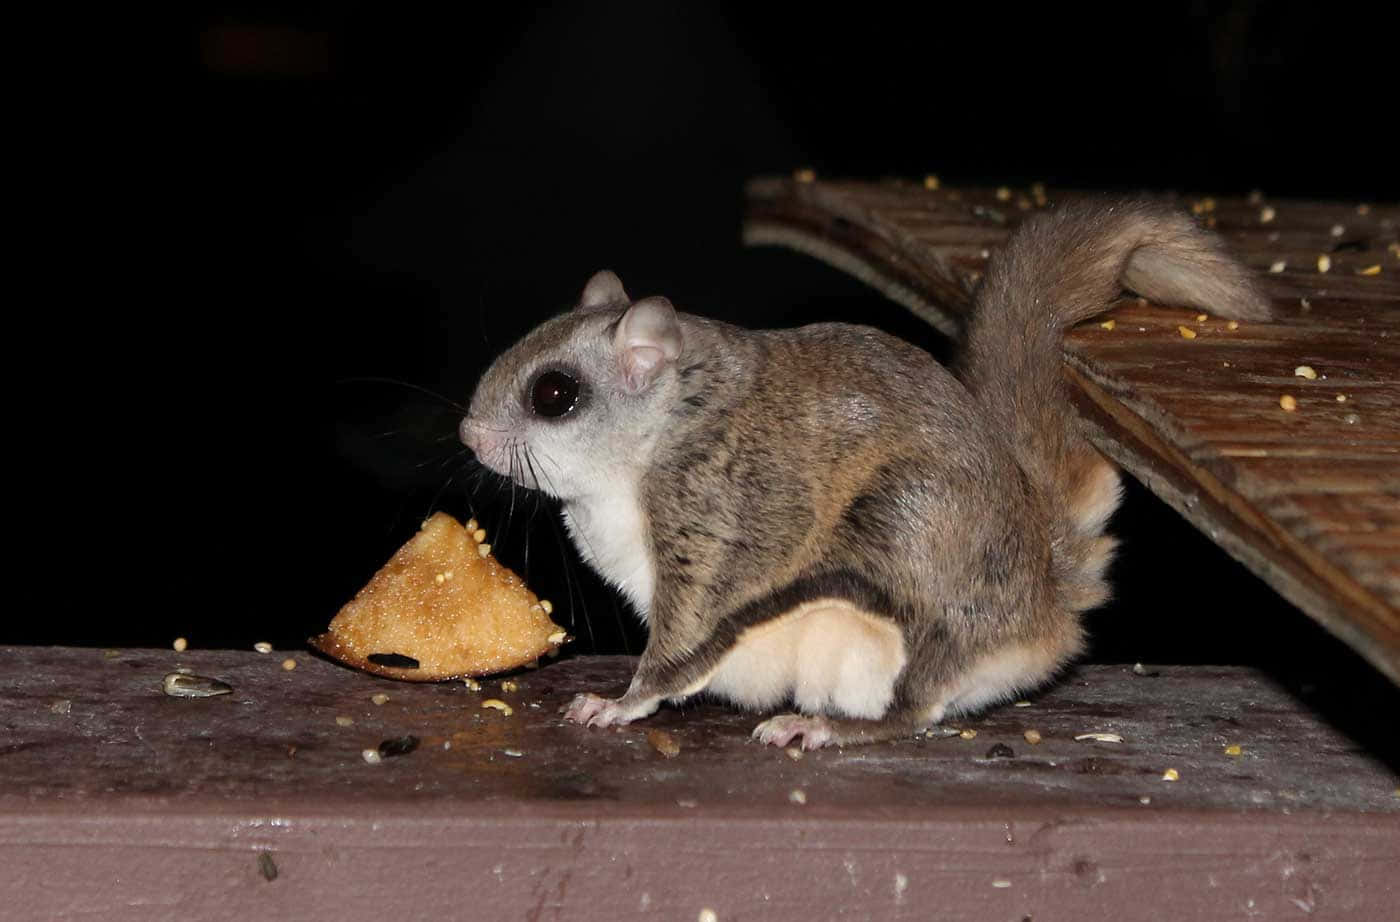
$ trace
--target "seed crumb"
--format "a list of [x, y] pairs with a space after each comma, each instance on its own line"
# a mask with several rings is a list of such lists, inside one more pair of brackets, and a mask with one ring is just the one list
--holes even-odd
[[1260, 211], [1259, 216], [1260, 222], [1266, 224], [1272, 222], [1276, 216], [1276, 210], [1271, 206], [1264, 206]]
[[1310, 365], [1301, 365], [1294, 368], [1294, 376], [1303, 378], [1314, 381], [1317, 377], [1317, 373]]
[[553, 633], [548, 636], [547, 641], [552, 644], [557, 645], [563, 644], [567, 638], [566, 632], [562, 630]]
[[72, 707], [72, 703], [70, 699], [61, 699], [50, 705], [50, 712], [57, 715], [66, 716], [71, 714]]
[[546, 614], [552, 614], [554, 608], [551, 601], [547, 599], [542, 599], [539, 604]]
[[354, 724], [353, 718], [344, 715], [340, 715], [335, 718], [336, 725], [343, 727], [348, 727]]
[[1336, 402], [1340, 403], [1344, 403], [1348, 400], [1348, 396], [1344, 393], [1340, 393], [1336, 395]]
[[1320, 273], [1326, 273], [1330, 271], [1331, 265], [1331, 258], [1326, 254], [1320, 254], [1317, 259], [1317, 271]]
[[1178, 325], [1178, 330], [1181, 336], [1186, 339], [1193, 339], [1197, 337], [1197, 332], [1185, 326]]
[[1297, 408], [1297, 403], [1296, 398], [1289, 394], [1284, 394], [1279, 399], [1279, 404], [1282, 409], [1287, 412], [1294, 412]]
[[1167, 768], [1162, 776], [1162, 781], [1174, 782], [1179, 780], [1180, 775], [1177, 769], [1173, 768]]
[[790, 791], [788, 797], [790, 802], [801, 805], [806, 804], [807, 798], [805, 791], [799, 788], [795, 788]]
[[281, 664], [281, 668], [286, 671], [290, 671], [296, 669], [297, 663], [295, 659], [289, 657], [283, 660]]
[[491, 698], [493, 699], [487, 699], [480, 704], [483, 709], [489, 708], [498, 710], [505, 716], [511, 716], [513, 709], [510, 705], [499, 699]]
[[264, 641], [254, 643], [253, 648], [255, 651], [261, 654], [270, 654], [273, 649], [272, 644]]
[[1224, 754], [1228, 756], [1238, 756], [1242, 755], [1242, 746], [1239, 744], [1230, 744], [1224, 748]]
[[1238, 330], [1239, 326], [1238, 321], [1232, 320], [1227, 323], [1227, 329], [1233, 331]]
[[1196, 322], [1204, 322], [1208, 319], [1208, 315], [1204, 313], [1199, 313], [1201, 314], [1196, 315]]
[[362, 750], [361, 754], [364, 761], [369, 764], [378, 764], [382, 761], [382, 757], [377, 748], [368, 748]]
[[441, 584], [445, 582], [445, 576], [442, 572], [435, 575], [434, 580], [436, 584]]
[[465, 527], [467, 531], [473, 533], [478, 530], [479, 524], [476, 519], [472, 518], [467, 523]]
[[1270, 266], [1269, 271], [1274, 274], [1279, 274], [1285, 271], [1287, 265], [1285, 260], [1275, 260]]
[[958, 734], [961, 739], [966, 740], [974, 739], [977, 735], [977, 729], [963, 729]]
[[477, 529], [473, 531], [472, 536], [474, 540], [478, 544], [486, 540], [486, 533], [484, 529]]
[[803, 750], [798, 747], [790, 746], [785, 749], [786, 756], [794, 761], [800, 761], [804, 756]]
[[1101, 327], [1106, 330], [1113, 330], [1116, 325], [1115, 320], [1110, 319], [1100, 323]]
[[1022, 734], [1027, 743], [1034, 745], [1038, 745], [1042, 740], [1042, 735], [1038, 730], [1032, 729], [1028, 729]]
[[486, 543], [478, 544], [478, 552], [482, 558], [489, 556], [491, 549], [491, 545]]
[[188, 643], [187, 639], [184, 637], [177, 637], [174, 641], [172, 645], [175, 652], [183, 652], [187, 649]]
[[1382, 269], [1381, 264], [1374, 264], [1357, 270], [1357, 274], [1364, 276], [1374, 276], [1379, 275]]
[[464, 686], [469, 690], [475, 692], [480, 691], [482, 687], [478, 681], [470, 677], [463, 678]]
[[514, 692], [518, 690], [518, 683], [513, 680], [507, 679], [500, 682], [500, 688], [502, 692]]
[[381, 692], [382, 693], [376, 693], [371, 696], [371, 700], [374, 705], [381, 706], [389, 701], [389, 695]]

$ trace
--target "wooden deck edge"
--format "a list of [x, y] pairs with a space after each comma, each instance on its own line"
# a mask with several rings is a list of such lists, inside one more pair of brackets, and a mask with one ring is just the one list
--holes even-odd
[[[1244, 500], [1226, 490], [1208, 470], [1194, 463], [1155, 434], [1149, 423], [1115, 400], [1082, 368], [1069, 364], [1064, 373], [1073, 386], [1074, 401], [1094, 445], [1265, 582], [1365, 658], [1392, 681], [1400, 685], [1400, 645], [1391, 640], [1386, 604], [1255, 511]], [[1336, 609], [1332, 594], [1322, 588], [1323, 574], [1331, 576], [1326, 585], [1352, 603], [1351, 617], [1343, 617]], [[1245, 540], [1243, 534], [1253, 534], [1257, 541]], [[1298, 566], [1299, 559], [1309, 560], [1309, 566]], [[1136, 442], [1136, 452], [1125, 436]]]
[[806, 922], [815, 918], [967, 919], [1188, 920], [1234, 917], [1372, 920], [1384, 918], [1400, 897], [1400, 818], [1394, 815], [1316, 815], [1126, 811], [1110, 816], [1021, 817], [1013, 811], [985, 811], [977, 818], [953, 808], [944, 820], [833, 823], [816, 817], [761, 821], [689, 815], [681, 809], [673, 819], [559, 816], [478, 816], [442, 809], [321, 817], [264, 810], [225, 815], [191, 814], [170, 803], [141, 816], [0, 816], [0, 884], [9, 918], [148, 920], [152, 918], [356, 920], [395, 918], [571, 919], [698, 918], [708, 908], [719, 920], [758, 917]]

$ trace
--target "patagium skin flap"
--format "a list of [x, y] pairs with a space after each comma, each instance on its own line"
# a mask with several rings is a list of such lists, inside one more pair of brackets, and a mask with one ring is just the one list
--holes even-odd
[[1085, 201], [1028, 219], [989, 262], [955, 372], [922, 351], [875, 329], [841, 323], [756, 332], [678, 311], [663, 297], [631, 299], [614, 273], [601, 271], [588, 282], [577, 307], [540, 325], [495, 362], [478, 385], [460, 435], [485, 467], [561, 499], [565, 523], [582, 556], [628, 599], [650, 632], [629, 690], [615, 700], [580, 693], [565, 716], [590, 727], [623, 724], [652, 714], [662, 702], [705, 692], [757, 712], [795, 708], [760, 722], [754, 736], [776, 745], [842, 745], [890, 739], [1016, 696], [1047, 681], [1084, 646], [1079, 614], [1104, 602], [1114, 541], [1103, 530], [1120, 497], [1117, 471], [1082, 438], [1060, 378], [1063, 330], [1101, 312], [1126, 288], [1155, 301], [1242, 320], [1266, 320], [1270, 310], [1248, 271], [1225, 252], [1222, 241], [1173, 208], [1152, 201]]

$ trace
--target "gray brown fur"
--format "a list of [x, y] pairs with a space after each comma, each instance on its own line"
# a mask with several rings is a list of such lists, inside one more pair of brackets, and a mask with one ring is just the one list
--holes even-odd
[[[991, 697], [1040, 684], [1083, 647], [1078, 614], [1107, 598], [1104, 574], [1113, 546], [1103, 527], [1117, 500], [1117, 475], [1077, 431], [1060, 376], [1063, 329], [1104, 310], [1125, 285], [1148, 297], [1242, 319], [1268, 317], [1267, 303], [1217, 239], [1174, 210], [1144, 201], [1076, 205], [1030, 219], [993, 258], [978, 298], [957, 377], [916, 347], [870, 328], [830, 323], [780, 331], [751, 331], [650, 304], [646, 316], [682, 345], [639, 393], [619, 384], [615, 338], [631, 303], [611, 273], [594, 277], [581, 307], [544, 324], [496, 362], [479, 387], [462, 435], [487, 465], [559, 496], [578, 533], [588, 506], [593, 538], [583, 535], [579, 549], [626, 590], [650, 625], [649, 639], [632, 686], [622, 699], [577, 704], [570, 716], [583, 722], [623, 723], [649, 713], [660, 698], [681, 698], [715, 669], [746, 629], [815, 599], [838, 599], [898, 625], [907, 657], [885, 715], [871, 720], [827, 715], [820, 738], [809, 721], [791, 732], [822, 742], [866, 742], [905, 733], [955, 710], [972, 667], [1013, 648], [1042, 651], [1044, 662]], [[635, 496], [641, 515], [637, 534], [651, 567], [651, 586], [593, 546], [607, 524], [612, 496]], [[585, 383], [577, 405], [564, 419], [534, 420], [525, 396], [535, 375], [548, 366], [568, 369]]]

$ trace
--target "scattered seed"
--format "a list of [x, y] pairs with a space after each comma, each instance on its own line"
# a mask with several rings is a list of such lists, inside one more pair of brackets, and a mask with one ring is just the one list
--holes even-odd
[[381, 758], [388, 758], [407, 754], [417, 749], [420, 743], [420, 739], [412, 734], [382, 741], [379, 745], [377, 751]]
[[649, 744], [662, 756], [669, 759], [678, 756], [681, 750], [681, 744], [675, 739], [673, 735], [664, 730], [652, 729], [647, 732], [646, 737]]
[[816, 174], [814, 170], [810, 168], [802, 168], [795, 171], [794, 176], [795, 180], [800, 183], [812, 183], [816, 178]]
[[1238, 321], [1232, 320], [1227, 323], [1227, 329], [1233, 331], [1238, 329], [1239, 325]]
[[1110, 319], [1100, 323], [1101, 327], [1106, 330], [1113, 330], [1116, 324], [1115, 320]]
[[1242, 755], [1242, 746], [1239, 744], [1231, 744], [1224, 747], [1224, 754], [1228, 756], [1238, 756]]
[[1326, 254], [1320, 254], [1317, 259], [1317, 271], [1320, 273], [1326, 273], [1330, 271], [1331, 265], [1330, 257]]
[[1136, 675], [1144, 677], [1155, 677], [1161, 674], [1156, 670], [1150, 670], [1140, 662], [1133, 665], [1132, 672]]
[[977, 729], [963, 729], [958, 734], [961, 739], [966, 740], [974, 739], [977, 735]]
[[1350, 425], [1358, 424], [1361, 420], [1360, 416], [1355, 413], [1348, 413], [1343, 418], [1344, 422]]
[[1197, 332], [1185, 326], [1178, 326], [1178, 331], [1183, 338], [1189, 339], [1193, 339], [1197, 337]]
[[518, 690], [518, 682], [508, 679], [500, 681], [500, 688], [502, 692], [514, 692]]
[[800, 761], [804, 756], [803, 750], [798, 747], [790, 746], [785, 749], [785, 753], [792, 761]]
[[1336, 402], [1343, 403], [1348, 400], [1348, 396], [1344, 393], [1340, 393], [1336, 395]]
[[1121, 735], [1115, 733], [1097, 732], [1091, 732], [1077, 735], [1073, 738], [1077, 741], [1092, 741], [1112, 743], [1122, 743], [1123, 739]]
[[990, 747], [984, 757], [989, 760], [1002, 759], [1010, 759], [1014, 758], [1014, 750], [1009, 746], [1003, 743], [997, 743]]
[[1276, 210], [1271, 206], [1264, 206], [1260, 211], [1259, 216], [1260, 222], [1266, 224], [1272, 222], [1276, 215]]
[[788, 797], [789, 801], [795, 804], [802, 805], [806, 804], [807, 798], [805, 791], [799, 788], [795, 788], [790, 791]]
[[995, 196], [998, 201], [1005, 202], [1010, 200], [1012, 195], [1010, 188], [1004, 186], [996, 188]]
[[1330, 229], [1330, 235], [1334, 237], [1341, 237], [1345, 232], [1345, 227], [1340, 224], [1334, 224]]
[[67, 699], [60, 699], [50, 706], [50, 712], [57, 715], [66, 716], [71, 714], [72, 706], [71, 700]]
[[567, 635], [565, 631], [561, 630], [553, 633], [548, 636], [547, 641], [552, 644], [557, 645], [561, 645], [567, 640]]
[[933, 174], [929, 174], [924, 177], [923, 183], [924, 188], [931, 191], [935, 191], [939, 189], [941, 184], [938, 176]]
[[1297, 406], [1297, 402], [1296, 398], [1289, 394], [1284, 394], [1279, 399], [1279, 404], [1282, 409], [1287, 412], [1292, 412], [1296, 410]]
[[523, 757], [524, 753], [520, 749], [508, 748], [503, 750], [503, 754], [509, 757], [516, 758]]
[[382, 757], [377, 749], [369, 748], [362, 750], [361, 754], [364, 761], [370, 764], [378, 764], [382, 761]]
[[1317, 372], [1311, 366], [1305, 365], [1301, 365], [1294, 368], [1294, 376], [1305, 378], [1309, 380], [1315, 380], [1317, 377]]
[[270, 654], [273, 649], [272, 644], [261, 640], [253, 645], [253, 649], [260, 654]]
[[1287, 265], [1285, 260], [1276, 260], [1269, 266], [1269, 271], [1274, 274], [1279, 274], [1285, 271]]
[[1139, 803], [1146, 805], [1151, 804], [1151, 797], [1147, 795], [1139, 796]]
[[215, 696], [232, 693], [233, 687], [219, 680], [201, 676], [174, 672], [164, 676], [162, 684], [165, 695], [176, 697], [199, 698]]
[[[928, 727], [924, 732], [924, 737], [934, 739], [944, 739], [956, 736], [961, 736], [963, 732], [956, 728], [946, 727]], [[976, 731], [972, 731], [974, 736]], [[966, 738], [972, 738], [971, 736]]]
[[468, 677], [463, 679], [464, 684], [467, 689], [474, 692], [480, 691], [482, 687], [478, 681], [470, 677]]
[[1312, 307], [1310, 300], [1306, 297], [1300, 297], [1300, 306], [1303, 311], [1309, 311]]
[[445, 577], [443, 573], [437, 573], [434, 578], [435, 583], [440, 584], [445, 583]]
[[177, 637], [172, 644], [174, 651], [179, 652], [183, 652], [187, 649], [188, 643], [187, 639], [184, 637]]
[[1034, 745], [1038, 745], [1042, 740], [1042, 735], [1038, 730], [1032, 729], [1028, 729], [1022, 734], [1027, 743]]
[[1364, 276], [1375, 276], [1381, 273], [1382, 268], [1380, 264], [1374, 264], [1357, 270], [1357, 274]]
[[705, 908], [698, 913], [697, 922], [718, 922], [718, 915], [713, 909]]
[[486, 543], [482, 543], [478, 545], [478, 552], [482, 558], [489, 556], [491, 549], [491, 545]]
[[552, 614], [554, 608], [551, 601], [547, 599], [542, 599], [539, 603], [546, 614]]
[[480, 544], [485, 541], [486, 533], [484, 529], [476, 529], [472, 531], [472, 536], [476, 543]]
[[340, 715], [335, 718], [336, 725], [343, 727], [348, 727], [354, 724], [353, 718], [344, 715]]
[[290, 671], [296, 669], [297, 663], [295, 659], [289, 657], [283, 660], [281, 664], [281, 668], [286, 671]]
[[1174, 768], [1167, 768], [1162, 776], [1162, 781], [1174, 782], [1179, 780], [1180, 776], [1178, 771]]
[[1013, 883], [1009, 880], [1002, 879], [992, 880], [991, 885], [993, 888], [1002, 889], [1010, 888]]
[[378, 706], [381, 706], [389, 701], [389, 695], [381, 692], [373, 694], [370, 699], [372, 703]]
[[506, 717], [513, 715], [513, 708], [505, 702], [495, 698], [484, 700], [481, 704], [482, 709], [489, 708], [499, 710]]
[[1196, 315], [1196, 322], [1204, 322], [1208, 319], [1208, 315], [1204, 313], [1199, 313], [1201, 314]]
[[1032, 707], [1032, 702], [1024, 700], [1018, 701], [1013, 704], [1013, 707], [1021, 708]]

